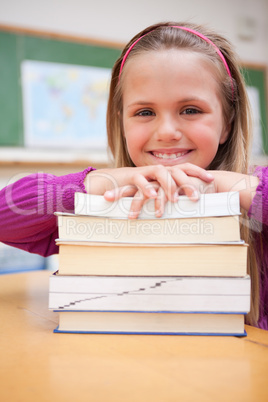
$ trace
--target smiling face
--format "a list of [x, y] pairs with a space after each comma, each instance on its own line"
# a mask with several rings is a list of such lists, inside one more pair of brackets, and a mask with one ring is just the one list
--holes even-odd
[[158, 52], [148, 52], [135, 57], [124, 66], [123, 91], [123, 128], [129, 154], [135, 166], [140, 166], [160, 164], [170, 166], [188, 162], [206, 169], [214, 158], [216, 154], [220, 143], [224, 143], [228, 135], [228, 129], [224, 121], [218, 86], [214, 69], [200, 54], [187, 51], [171, 49]]

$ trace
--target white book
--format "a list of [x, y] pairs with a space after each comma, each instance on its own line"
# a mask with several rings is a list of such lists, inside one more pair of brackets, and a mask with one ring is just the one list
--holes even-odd
[[213, 312], [244, 313], [248, 313], [250, 308], [250, 279], [248, 275], [244, 277], [225, 278], [213, 277], [122, 277], [78, 276], [54, 275], [50, 277], [49, 288], [49, 308], [53, 310], [97, 311], [160, 312]]
[[[192, 201], [186, 196], [180, 196], [178, 201], [174, 203], [167, 201], [164, 212], [161, 218], [156, 218], [155, 215], [154, 200], [150, 199], [144, 205], [138, 219], [154, 219], [177, 218], [188, 218], [214, 216], [220, 216], [239, 215], [240, 213], [239, 192], [227, 192], [221, 193], [201, 194], [199, 201]], [[106, 201], [104, 196], [81, 193], [75, 193], [75, 214], [80, 215], [84, 215], [99, 216], [113, 218], [128, 218], [130, 208], [133, 198], [129, 197], [125, 197], [113, 202]]]

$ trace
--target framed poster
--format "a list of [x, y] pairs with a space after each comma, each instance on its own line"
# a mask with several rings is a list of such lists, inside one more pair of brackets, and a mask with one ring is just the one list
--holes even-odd
[[106, 134], [106, 112], [111, 69], [100, 67], [85, 66], [28, 60], [24, 60], [21, 64], [21, 73], [23, 109], [24, 143], [27, 147], [47, 148], [51, 147], [55, 148], [106, 149], [107, 145]]
[[60, 147], [64, 148], [98, 149], [105, 146], [106, 136], [105, 128], [107, 95], [108, 91], [107, 84], [114, 63], [121, 53], [123, 45], [81, 38], [29, 30], [19, 29], [12, 27], [0, 26], [0, 119], [1, 123], [0, 132], [0, 146], [7, 146], [49, 148]]

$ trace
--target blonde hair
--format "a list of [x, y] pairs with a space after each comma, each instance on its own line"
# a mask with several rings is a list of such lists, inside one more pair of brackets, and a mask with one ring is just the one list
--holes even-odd
[[[116, 167], [130, 167], [134, 165], [128, 153], [123, 130], [122, 117], [123, 106], [122, 97], [122, 90], [124, 83], [124, 73], [126, 65], [133, 59], [143, 53], [171, 49], [181, 49], [198, 53], [214, 66], [214, 70], [218, 80], [224, 120], [229, 130], [228, 138], [224, 144], [220, 144], [216, 155], [208, 169], [213, 170], [221, 170], [237, 172], [247, 174], [252, 131], [251, 126], [251, 112], [244, 79], [241, 73], [238, 59], [231, 45], [227, 39], [204, 26], [172, 22], [166, 22], [153, 25], [140, 32], [127, 45], [113, 67], [111, 81], [107, 112], [107, 125], [108, 145], [113, 155]], [[242, 213], [241, 226], [241, 237], [250, 245], [248, 255], [248, 272], [251, 276], [252, 292], [251, 312], [247, 315], [247, 322], [256, 326], [258, 320], [259, 304], [259, 289], [258, 272], [253, 243], [246, 212]], [[189, 28], [198, 32], [213, 42], [225, 58], [231, 74], [231, 79], [225, 66], [212, 45], [195, 34], [179, 29], [175, 29], [171, 26], [180, 26]], [[140, 39], [131, 50], [127, 57], [119, 80], [120, 69], [124, 56], [130, 47], [139, 37]]]

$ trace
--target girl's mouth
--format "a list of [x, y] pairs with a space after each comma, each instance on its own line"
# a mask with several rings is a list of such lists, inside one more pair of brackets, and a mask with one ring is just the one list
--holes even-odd
[[153, 151], [150, 153], [154, 156], [161, 159], [171, 159], [169, 160], [175, 159], [179, 157], [181, 157], [185, 155], [190, 152], [188, 149], [187, 151], [170, 153], [161, 152]]

